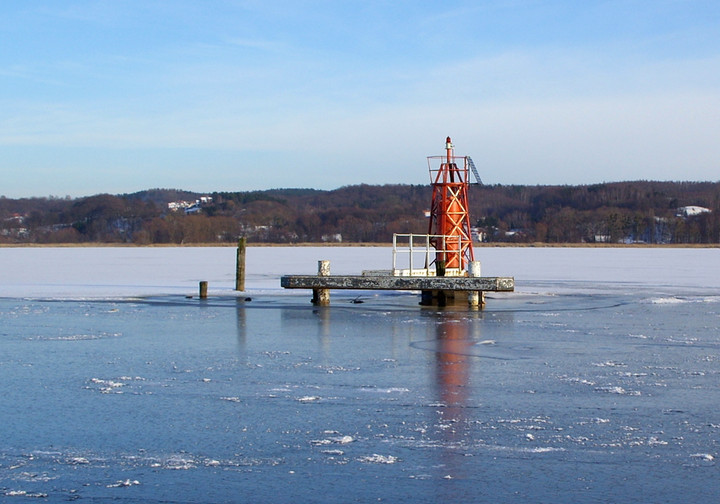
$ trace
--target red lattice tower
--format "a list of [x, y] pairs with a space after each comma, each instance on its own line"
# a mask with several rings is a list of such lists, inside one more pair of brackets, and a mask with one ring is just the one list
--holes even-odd
[[[429, 228], [431, 243], [436, 250], [436, 266], [440, 266], [441, 262], [445, 264], [445, 270], [466, 270], [469, 262], [474, 260], [474, 255], [471, 236], [468, 202], [469, 168], [469, 157], [455, 156], [451, 138], [447, 136], [446, 143], [446, 156], [431, 156], [427, 158], [433, 189]], [[439, 162], [439, 168], [435, 168]]]

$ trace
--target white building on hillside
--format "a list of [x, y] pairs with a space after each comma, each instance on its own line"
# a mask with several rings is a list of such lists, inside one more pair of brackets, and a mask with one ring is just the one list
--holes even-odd
[[685, 206], [677, 209], [676, 216], [681, 217], [690, 217], [702, 214], [711, 212], [711, 210], [707, 208], [698, 206]]

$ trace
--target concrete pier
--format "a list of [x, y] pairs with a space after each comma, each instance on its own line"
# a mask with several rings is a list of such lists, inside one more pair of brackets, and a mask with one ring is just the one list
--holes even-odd
[[[423, 301], [439, 298], [430, 294], [441, 291], [445, 294], [454, 294], [455, 292], [478, 293], [477, 299], [482, 299], [482, 292], [514, 292], [514, 277], [439, 277], [417, 276], [412, 277], [404, 276], [333, 276], [320, 274], [316, 276], [310, 275], [293, 275], [281, 277], [281, 287], [289, 289], [313, 289], [313, 304], [329, 304], [329, 290], [334, 289], [357, 290], [415, 290], [423, 292]], [[481, 302], [472, 300], [472, 294], [469, 299], [469, 305], [482, 306]], [[425, 304], [435, 304], [431, 302]]]

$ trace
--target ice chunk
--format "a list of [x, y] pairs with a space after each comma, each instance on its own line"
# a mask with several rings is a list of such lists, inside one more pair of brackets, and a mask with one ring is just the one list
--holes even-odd
[[390, 455], [384, 455], [374, 454], [370, 456], [366, 456], [358, 458], [358, 462], [359, 461], [363, 463], [388, 464], [393, 464], [397, 462], [398, 458], [394, 456]]
[[113, 488], [128, 487], [138, 485], [141, 483], [137, 480], [133, 480], [127, 479], [125, 480], [120, 480], [115, 483], [106, 485], [107, 488]]

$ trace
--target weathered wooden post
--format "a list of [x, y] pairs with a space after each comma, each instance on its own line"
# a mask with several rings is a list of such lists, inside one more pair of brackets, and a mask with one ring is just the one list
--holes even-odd
[[245, 291], [245, 264], [246, 242], [246, 237], [241, 237], [238, 241], [237, 253], [236, 260], [236, 282], [235, 291]]
[[[483, 291], [468, 291], [468, 302], [469, 306], [474, 308], [478, 306], [481, 310], [485, 305], [485, 299]], [[481, 265], [480, 261], [470, 261], [468, 271], [470, 277], [481, 277]]]
[[[313, 289], [313, 293], [312, 304], [319, 306], [328, 306], [330, 303], [330, 293], [329, 289], [316, 288]], [[326, 260], [319, 260], [318, 263], [318, 276], [330, 276], [330, 261]]]
[[207, 298], [208, 286], [208, 282], [206, 281], [200, 281], [199, 284], [199, 295], [200, 299], [205, 299]]
[[[444, 277], [446, 272], [446, 260], [436, 260], [435, 264], [436, 266], [436, 277]], [[447, 293], [441, 289], [436, 292], [437, 300], [437, 306], [441, 307], [445, 307], [447, 304]]]

